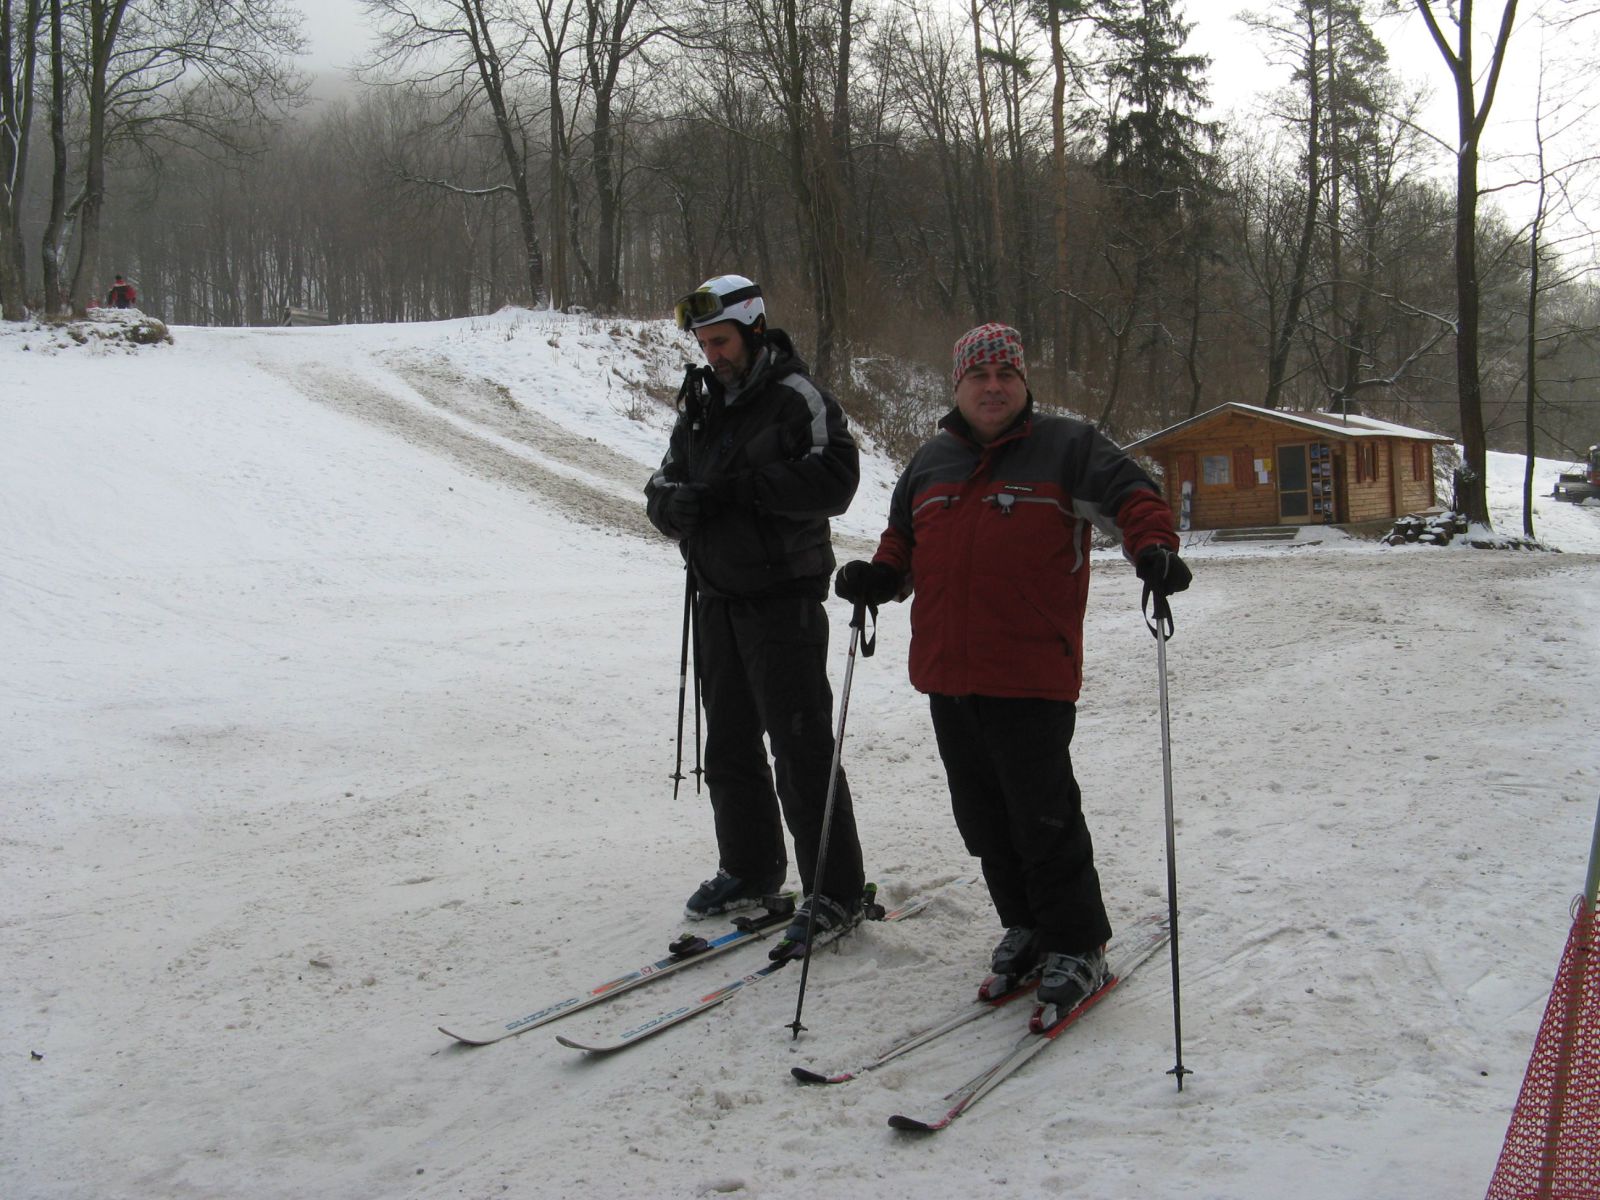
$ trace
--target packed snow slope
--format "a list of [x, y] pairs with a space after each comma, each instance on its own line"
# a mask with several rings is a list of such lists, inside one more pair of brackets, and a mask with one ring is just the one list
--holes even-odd
[[[370, 1197], [747, 1197], [905, 1199], [963, 1195], [1427, 1200], [1483, 1194], [1496, 1159], [1585, 872], [1600, 780], [1594, 709], [1600, 669], [1600, 509], [1539, 503], [1538, 535], [1563, 553], [1378, 546], [1335, 536], [1242, 549], [1189, 538], [1194, 575], [1169, 646], [1186, 1088], [1176, 1091], [1169, 964], [1160, 958], [952, 1128], [930, 1140], [889, 1130], [890, 1113], [923, 1115], [1020, 1032], [1013, 1010], [844, 1087], [802, 1089], [787, 1069], [851, 1067], [969, 998], [999, 930], [981, 887], [947, 889], [915, 920], [867, 927], [812, 962], [800, 1038], [791, 1039], [799, 971], [782, 971], [718, 1009], [619, 1056], [589, 1060], [553, 1040], [622, 1030], [765, 961], [748, 948], [494, 1047], [462, 1049], [434, 1027], [514, 1018], [658, 957], [682, 926], [681, 903], [716, 866], [705, 797], [671, 790], [683, 582], [677, 551], [643, 523], [640, 488], [663, 446], [687, 345], [664, 326], [511, 311], [483, 320], [401, 327], [174, 332], [174, 344], [139, 348], [13, 325], [0, 334], [0, 790], [0, 1194], [12, 1200]], [[1094, 555], [1086, 688], [1074, 752], [1113, 920], [1125, 924], [1167, 902], [1156, 656], [1130, 568], [1112, 551]], [[926, 893], [975, 870], [955, 833], [923, 701], [906, 682], [907, 607], [882, 612], [875, 658], [857, 658], [844, 748], [870, 872], [891, 901]], [[867, 549], [884, 519], [893, 465], [872, 454], [855, 507], [837, 526], [842, 558]], [[1499, 528], [1519, 533], [1520, 459], [1494, 458]], [[835, 603], [834, 682], [845, 675], [845, 609]], [[1563, 463], [1540, 464], [1542, 493]]]

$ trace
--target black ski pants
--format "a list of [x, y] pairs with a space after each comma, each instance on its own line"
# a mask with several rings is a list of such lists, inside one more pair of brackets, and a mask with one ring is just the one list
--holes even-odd
[[[783, 822], [787, 822], [803, 889], [808, 895], [815, 891], [851, 910], [859, 904], [864, 886], [862, 857], [849, 790], [842, 768], [837, 783], [823, 880], [814, 878], [834, 750], [832, 693], [826, 674], [829, 623], [821, 601], [799, 598], [745, 600], [703, 596], [698, 599], [697, 665], [706, 714], [705, 775], [712, 806], [721, 867], [741, 879], [781, 878], [787, 867]], [[763, 736], [771, 743], [772, 769]]]
[[938, 746], [945, 767], [956, 824], [970, 853], [979, 859], [987, 886], [1003, 926], [1038, 929], [1043, 951], [1085, 952], [1106, 943], [1112, 935], [1094, 863], [1091, 837], [1082, 812], [1081, 793], [1072, 771], [1070, 746], [1075, 726], [1075, 704], [1066, 701], [969, 695], [958, 697], [930, 695], [930, 708]]

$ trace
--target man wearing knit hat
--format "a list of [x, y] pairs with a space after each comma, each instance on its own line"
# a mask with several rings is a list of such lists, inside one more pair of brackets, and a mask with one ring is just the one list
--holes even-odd
[[955, 408], [940, 421], [940, 431], [917, 451], [894, 489], [888, 524], [872, 561], [848, 562], [836, 575], [835, 592], [850, 603], [880, 604], [912, 594], [910, 681], [927, 695], [959, 832], [980, 865], [1005, 933], [994, 953], [984, 994], [995, 995], [1038, 972], [1040, 1001], [1065, 1012], [1106, 981], [1104, 947], [1111, 933], [1069, 752], [1082, 676], [1082, 626], [1087, 597], [1091, 524], [1121, 541], [1140, 578], [1163, 597], [1184, 590], [1190, 581], [1167, 504], [1146, 472], [1088, 423], [1063, 416], [1036, 414], [1027, 383], [1021, 337], [1013, 327], [991, 323], [974, 328], [956, 342], [954, 354]]

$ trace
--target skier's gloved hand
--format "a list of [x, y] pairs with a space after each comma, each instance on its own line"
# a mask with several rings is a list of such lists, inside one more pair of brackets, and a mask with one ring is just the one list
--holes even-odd
[[709, 483], [710, 495], [719, 508], [750, 508], [755, 507], [754, 473], [748, 471], [717, 478]]
[[887, 603], [899, 594], [902, 584], [901, 573], [887, 563], [856, 560], [846, 564], [837, 572], [834, 585], [835, 595], [853, 604], [863, 604], [874, 607]]
[[1157, 596], [1166, 597], [1187, 589], [1192, 581], [1192, 572], [1176, 553], [1162, 546], [1149, 546], [1138, 554], [1135, 564], [1136, 574]]
[[692, 536], [704, 524], [716, 515], [720, 507], [708, 486], [702, 483], [682, 483], [674, 489], [668, 504], [667, 515], [671, 524], [684, 537]]

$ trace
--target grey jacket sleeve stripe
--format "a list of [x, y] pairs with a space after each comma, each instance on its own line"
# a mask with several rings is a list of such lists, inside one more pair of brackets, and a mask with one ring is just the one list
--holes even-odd
[[1106, 513], [1101, 504], [1073, 496], [1072, 505], [1075, 515], [1091, 523], [1104, 534], [1111, 538], [1114, 544], [1121, 542], [1121, 532], [1114, 519]]
[[808, 378], [800, 374], [791, 374], [780, 381], [781, 385], [790, 388], [805, 399], [811, 415], [811, 444], [809, 453], [816, 455], [823, 454], [829, 443], [826, 405], [820, 392]]
[[670, 441], [661, 463], [657, 470], [651, 477], [647, 486], [656, 488], [670, 486], [676, 486], [676, 482], [669, 478], [669, 473], [675, 465], [675, 460]]

